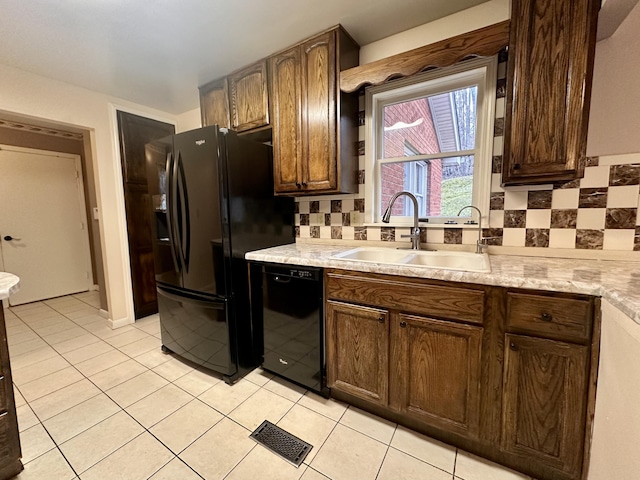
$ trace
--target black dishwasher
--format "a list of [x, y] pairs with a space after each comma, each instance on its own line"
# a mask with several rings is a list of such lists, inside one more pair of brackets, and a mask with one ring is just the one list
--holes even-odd
[[327, 397], [325, 374], [323, 294], [322, 269], [318, 268], [267, 264], [262, 264], [262, 308], [264, 327], [264, 359], [263, 368]]

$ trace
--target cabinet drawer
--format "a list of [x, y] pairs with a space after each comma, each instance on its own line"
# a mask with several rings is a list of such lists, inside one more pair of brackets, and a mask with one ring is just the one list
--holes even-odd
[[590, 339], [591, 329], [592, 306], [589, 300], [583, 299], [520, 293], [507, 292], [507, 320], [508, 326], [524, 333], [528, 333], [538, 336], [546, 336], [550, 338], [573, 341], [584, 341]]
[[326, 292], [328, 298], [348, 301], [398, 310], [407, 313], [416, 313], [438, 318], [444, 318], [479, 324], [483, 323], [485, 293], [481, 290], [433, 285], [412, 281], [407, 281], [391, 278], [371, 277], [365, 278], [354, 275], [335, 272], [327, 273]]

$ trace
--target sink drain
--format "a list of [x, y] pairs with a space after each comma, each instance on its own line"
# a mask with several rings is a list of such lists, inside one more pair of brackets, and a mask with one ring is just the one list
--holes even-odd
[[314, 447], [266, 420], [249, 436], [253, 439], [296, 467], [300, 466], [309, 452]]

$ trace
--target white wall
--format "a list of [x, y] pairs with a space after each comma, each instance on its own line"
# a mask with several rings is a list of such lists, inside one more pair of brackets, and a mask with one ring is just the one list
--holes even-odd
[[467, 9], [460, 12], [360, 47], [360, 61], [361, 65], [452, 37], [510, 19], [510, 0], [492, 0], [477, 6]]
[[640, 476], [640, 455], [638, 455], [640, 442], [640, 326], [607, 302], [602, 301], [602, 324], [601, 347], [592, 448], [588, 480], [632, 479]]
[[201, 115], [200, 110], [201, 109], [198, 108], [185, 112], [177, 116], [176, 134], [178, 133], [194, 129], [201, 128]]
[[64, 125], [89, 129], [96, 179], [96, 187], [100, 219], [101, 245], [104, 259], [109, 318], [115, 326], [133, 322], [134, 318], [122, 181], [119, 157], [117, 131], [115, 125], [115, 106], [128, 111], [176, 124], [175, 116], [88, 90], [9, 67], [0, 64], [0, 106], [4, 110], [25, 116], [48, 120]]

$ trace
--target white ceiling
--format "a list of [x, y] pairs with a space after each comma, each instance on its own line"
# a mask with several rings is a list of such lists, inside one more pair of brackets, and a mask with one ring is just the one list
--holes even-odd
[[0, 63], [176, 114], [198, 107], [197, 86], [224, 75], [331, 26], [341, 23], [361, 46], [369, 43], [482, 3], [486, 0], [172, 0], [0, 0]]

